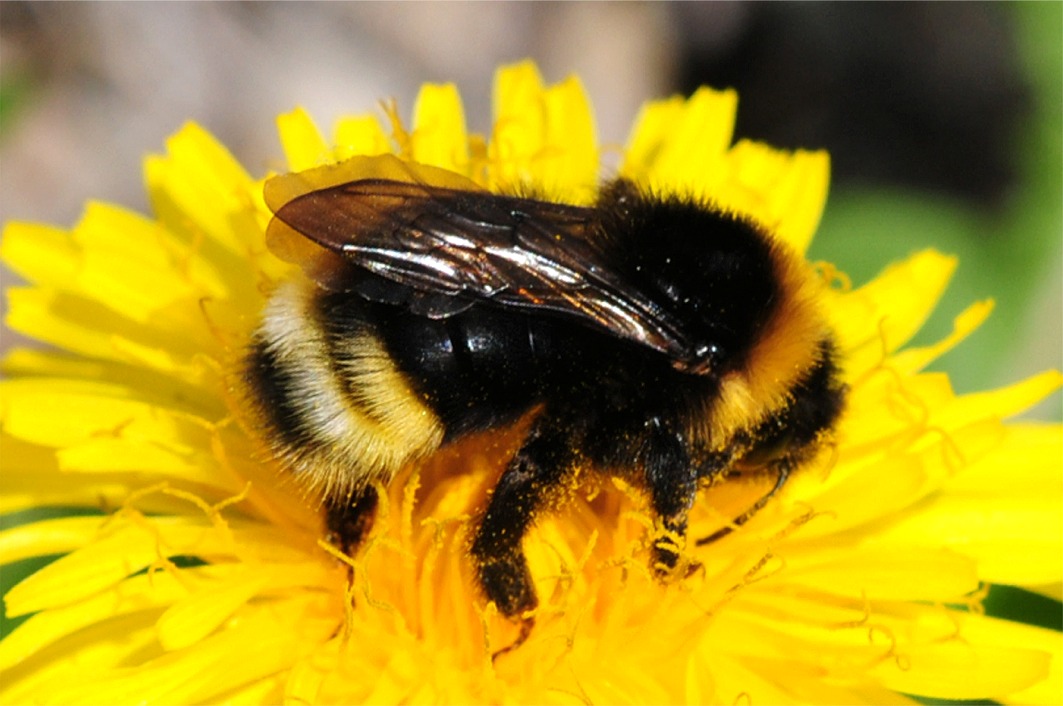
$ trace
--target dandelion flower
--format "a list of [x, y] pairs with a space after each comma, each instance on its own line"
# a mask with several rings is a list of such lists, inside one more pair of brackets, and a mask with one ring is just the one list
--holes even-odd
[[[372, 533], [354, 560], [353, 578], [324, 541], [319, 513], [242, 424], [231, 376], [272, 288], [293, 272], [265, 248], [263, 187], [199, 126], [187, 125], [144, 165], [153, 216], [93, 202], [72, 231], [21, 222], [6, 226], [0, 256], [30, 284], [9, 289], [9, 326], [52, 347], [8, 354], [0, 402], [3, 513], [60, 508], [64, 512], [2, 530], [0, 560], [58, 556], [5, 595], [7, 616], [30, 616], [0, 641], [0, 699], [7, 703], [355, 703], [442, 702], [573, 703], [908, 703], [911, 696], [1031, 703], [1063, 702], [1063, 642], [1059, 633], [984, 616], [979, 602], [989, 584], [1058, 588], [1063, 577], [1063, 432], [1058, 425], [1004, 422], [1060, 387], [1061, 377], [1052, 371], [1001, 389], [957, 396], [945, 375], [923, 369], [977, 327], [992, 307], [979, 302], [957, 317], [953, 335], [929, 347], [906, 347], [940, 296], [957, 263], [934, 251], [918, 252], [857, 289], [835, 285], [841, 277], [822, 266], [824, 304], [838, 335], [849, 399], [833, 448], [742, 529], [712, 544], [686, 547], [703, 570], [663, 586], [648, 571], [645, 500], [618, 483], [579, 493], [566, 509], [541, 519], [524, 543], [541, 601], [535, 629], [524, 644], [493, 661], [490, 655], [513, 639], [514, 627], [478, 597], [465, 554], [468, 531], [513, 439], [471, 439], [405, 471], [390, 484]], [[301, 110], [278, 120], [289, 171], [303, 170], [355, 156], [387, 153], [454, 172], [495, 192], [527, 186], [574, 204], [593, 200], [602, 156], [590, 106], [576, 78], [545, 87], [534, 65], [501, 68], [495, 84], [495, 127], [489, 136], [467, 134], [459, 95], [451, 85], [423, 87], [409, 128], [368, 117], [343, 118], [327, 140]], [[810, 242], [825, 202], [829, 164], [823, 152], [784, 152], [732, 137], [736, 94], [703, 89], [690, 96], [646, 104], [631, 132], [618, 172], [654, 189], [696, 195], [754, 219], [802, 253]], [[702, 536], [748, 499], [748, 487], [727, 483], [707, 491], [691, 519], [691, 536]]]

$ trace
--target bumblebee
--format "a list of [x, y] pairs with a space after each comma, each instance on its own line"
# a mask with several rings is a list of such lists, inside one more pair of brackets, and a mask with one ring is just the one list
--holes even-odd
[[658, 195], [622, 178], [606, 183], [590, 206], [568, 205], [526, 195], [499, 195], [443, 170], [380, 155], [274, 178], [265, 183], [265, 200], [274, 214], [266, 235], [273, 252], [302, 266], [308, 277], [278, 287], [250, 344], [243, 371], [253, 409], [278, 459], [323, 495], [328, 530], [344, 551], [354, 552], [372, 524], [379, 482], [387, 482], [402, 467], [474, 432], [501, 428], [532, 415], [529, 431], [500, 477], [474, 532], [469, 550], [484, 596], [528, 632], [537, 600], [521, 541], [542, 510], [557, 504], [578, 474], [588, 471], [615, 476], [644, 491], [661, 532], [652, 545], [652, 567], [662, 576], [675, 571], [698, 489], [748, 471], [770, 474], [774, 487], [709, 542], [751, 518], [824, 443], [843, 406], [833, 337], [817, 307], [814, 287], [803, 260], [753, 222], [693, 198]]

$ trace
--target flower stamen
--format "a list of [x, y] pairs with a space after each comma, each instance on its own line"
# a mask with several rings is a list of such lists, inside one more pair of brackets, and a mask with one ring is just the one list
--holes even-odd
[[391, 131], [391, 138], [395, 145], [399, 157], [406, 161], [411, 161], [413, 154], [413, 139], [399, 114], [397, 102], [393, 97], [380, 102], [380, 107], [388, 121]]

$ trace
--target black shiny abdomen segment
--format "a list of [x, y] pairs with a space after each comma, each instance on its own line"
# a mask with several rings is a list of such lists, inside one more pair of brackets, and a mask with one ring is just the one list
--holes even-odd
[[445, 428], [445, 441], [451, 441], [469, 432], [493, 428], [513, 422], [538, 402], [542, 394], [541, 360], [534, 350], [535, 330], [542, 325], [530, 318], [505, 310], [480, 305], [444, 319], [432, 319], [408, 313], [400, 307], [371, 304], [375, 328], [396, 364], [439, 417]]

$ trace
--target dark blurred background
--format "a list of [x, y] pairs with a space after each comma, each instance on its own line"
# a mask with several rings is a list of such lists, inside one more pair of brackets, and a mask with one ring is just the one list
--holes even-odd
[[[738, 134], [786, 147], [828, 148], [834, 164], [831, 199], [812, 256], [837, 262], [860, 284], [889, 261], [928, 245], [961, 255], [961, 267], [948, 297], [919, 340], [929, 342], [949, 329], [952, 317], [975, 298], [996, 297], [998, 306], [989, 322], [966, 344], [940, 362], [962, 392], [997, 385], [1046, 368], [1063, 366], [1062, 110], [1063, 7], [1058, 3], [366, 3], [1, 3], [0, 15], [0, 220], [25, 219], [72, 225], [90, 197], [146, 209], [139, 161], [189, 118], [216, 134], [254, 174], [281, 164], [273, 117], [300, 104], [327, 130], [339, 114], [373, 111], [381, 98], [394, 97], [407, 114], [423, 81], [454, 81], [461, 88], [471, 129], [489, 131], [491, 76], [497, 64], [532, 56], [551, 82], [577, 71], [595, 103], [602, 140], [621, 143], [641, 101], [710, 84], [740, 91]], [[1060, 418], [1058, 395], [1035, 411], [1038, 417]]]

